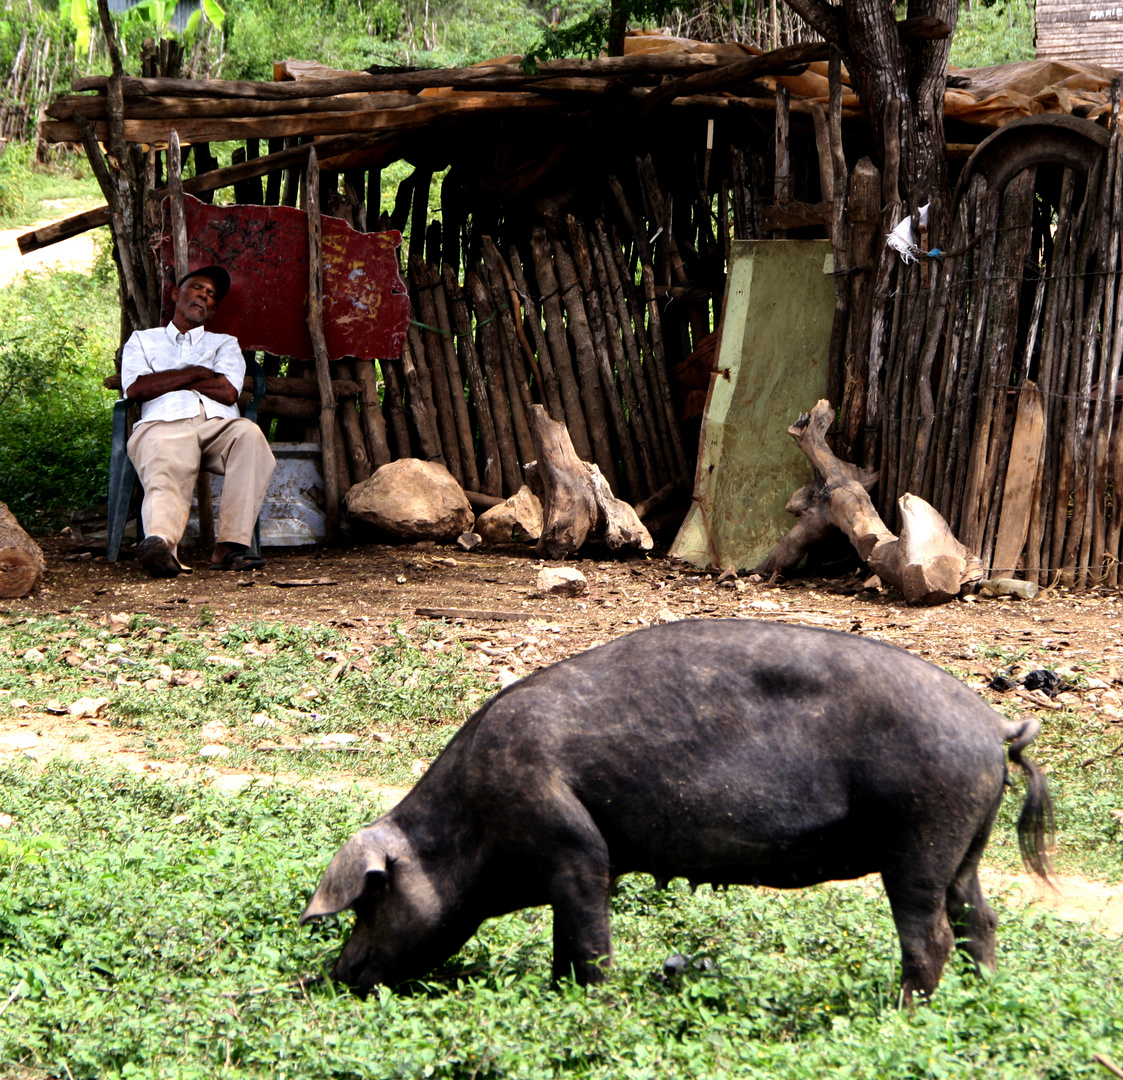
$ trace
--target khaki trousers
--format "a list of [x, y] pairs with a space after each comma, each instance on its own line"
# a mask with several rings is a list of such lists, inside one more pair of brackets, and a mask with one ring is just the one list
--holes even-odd
[[175, 551], [187, 524], [195, 485], [201, 469], [224, 476], [216, 541], [250, 545], [275, 463], [268, 441], [257, 424], [244, 418], [206, 418], [202, 405], [196, 417], [171, 421], [152, 421], [136, 425], [126, 448], [143, 487], [142, 520], [144, 534], [162, 536]]

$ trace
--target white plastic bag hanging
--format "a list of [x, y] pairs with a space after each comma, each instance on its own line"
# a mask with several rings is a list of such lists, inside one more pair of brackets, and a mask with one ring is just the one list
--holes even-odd
[[[891, 233], [887, 235], [887, 244], [901, 255], [902, 260], [907, 264], [913, 261], [918, 261], [917, 238], [913, 230], [911, 215], [905, 217]], [[930, 204], [926, 204], [919, 209], [919, 222], [922, 227], [927, 226], [928, 220], [928, 212]]]

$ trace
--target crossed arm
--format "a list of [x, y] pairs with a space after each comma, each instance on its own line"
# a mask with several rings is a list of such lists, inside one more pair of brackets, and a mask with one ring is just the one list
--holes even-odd
[[129, 385], [126, 395], [130, 400], [146, 402], [174, 391], [188, 389], [196, 391], [222, 404], [231, 405], [237, 403], [238, 391], [226, 377], [202, 366], [194, 365], [188, 367], [151, 373], [139, 376]]

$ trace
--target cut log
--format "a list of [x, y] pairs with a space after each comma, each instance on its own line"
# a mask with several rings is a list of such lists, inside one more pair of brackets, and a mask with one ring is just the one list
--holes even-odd
[[793, 496], [788, 508], [801, 517], [799, 523], [755, 571], [763, 575], [783, 566], [796, 565], [809, 544], [829, 532], [831, 526], [843, 530], [859, 555], [884, 582], [900, 591], [910, 605], [932, 605], [956, 598], [964, 585], [983, 578], [982, 562], [954, 538], [946, 522], [930, 504], [907, 492], [897, 502], [902, 524], [899, 537], [893, 535], [877, 513], [868, 494], [875, 476], [835, 457], [825, 442], [825, 434], [834, 417], [834, 409], [825, 398], [787, 430], [815, 469], [815, 480]]
[[0, 597], [7, 599], [26, 596], [37, 586], [45, 573], [46, 565], [42, 552], [38, 545], [26, 532], [5, 504], [0, 501]]
[[536, 549], [537, 555], [557, 559], [571, 557], [589, 540], [601, 540], [614, 550], [631, 545], [645, 551], [652, 549], [653, 540], [631, 505], [615, 498], [597, 466], [583, 461], [576, 454], [565, 425], [552, 420], [543, 406], [535, 404], [528, 417], [537, 455], [533, 468], [526, 467], [528, 478], [536, 483], [543, 506], [544, 525]]

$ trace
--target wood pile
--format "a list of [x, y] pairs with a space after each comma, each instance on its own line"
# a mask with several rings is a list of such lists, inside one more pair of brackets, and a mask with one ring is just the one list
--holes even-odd
[[[551, 61], [539, 65], [537, 74], [527, 74], [518, 63], [279, 81], [270, 83], [177, 78], [181, 57], [170, 63], [163, 56], [146, 60], [145, 78], [94, 76], [73, 80], [73, 93], [59, 96], [46, 111], [49, 119], [39, 126], [45, 142], [84, 142], [84, 126], [105, 146], [114, 141], [162, 150], [175, 129], [183, 145], [195, 147], [195, 177], [185, 182], [185, 191], [200, 196], [231, 185], [261, 184], [259, 178], [288, 170], [283, 203], [295, 206], [299, 172], [306, 162], [309, 142], [315, 137], [321, 168], [330, 168], [360, 151], [387, 146], [412, 135], [426, 139], [466, 127], [479, 132], [507, 116], [526, 123], [541, 123], [549, 117], [571, 118], [609, 110], [625, 128], [665, 105], [687, 110], [739, 108], [772, 111], [774, 95], [756, 80], [802, 73], [811, 63], [827, 56], [823, 43], [800, 43], [765, 54], [732, 56], [712, 53], [647, 53], [585, 61]], [[24, 254], [109, 222], [109, 206], [89, 211], [19, 238]], [[245, 158], [219, 169], [208, 145], [217, 140], [245, 140]], [[167, 193], [161, 181], [155, 181], [157, 200]], [[110, 56], [117, 56], [115, 40], [110, 40]]]
[[759, 55], [727, 56], [710, 53], [669, 54], [650, 53], [585, 61], [548, 61], [530, 75], [517, 62], [460, 69], [434, 69], [271, 82], [252, 82], [92, 76], [73, 80], [73, 94], [61, 95], [50, 106], [40, 134], [49, 142], [76, 142], [81, 136], [75, 121], [80, 117], [91, 123], [100, 140], [108, 137], [112, 115], [111, 84], [120, 86], [122, 130], [128, 143], [165, 144], [173, 126], [185, 143], [255, 138], [317, 136], [373, 132], [383, 139], [439, 121], [460, 122], [467, 113], [485, 117], [528, 109], [567, 114], [582, 103], [592, 107], [607, 95], [630, 100], [634, 109], [648, 111], [656, 104], [739, 88], [765, 76], [797, 74], [827, 55], [823, 43], [801, 43]]

